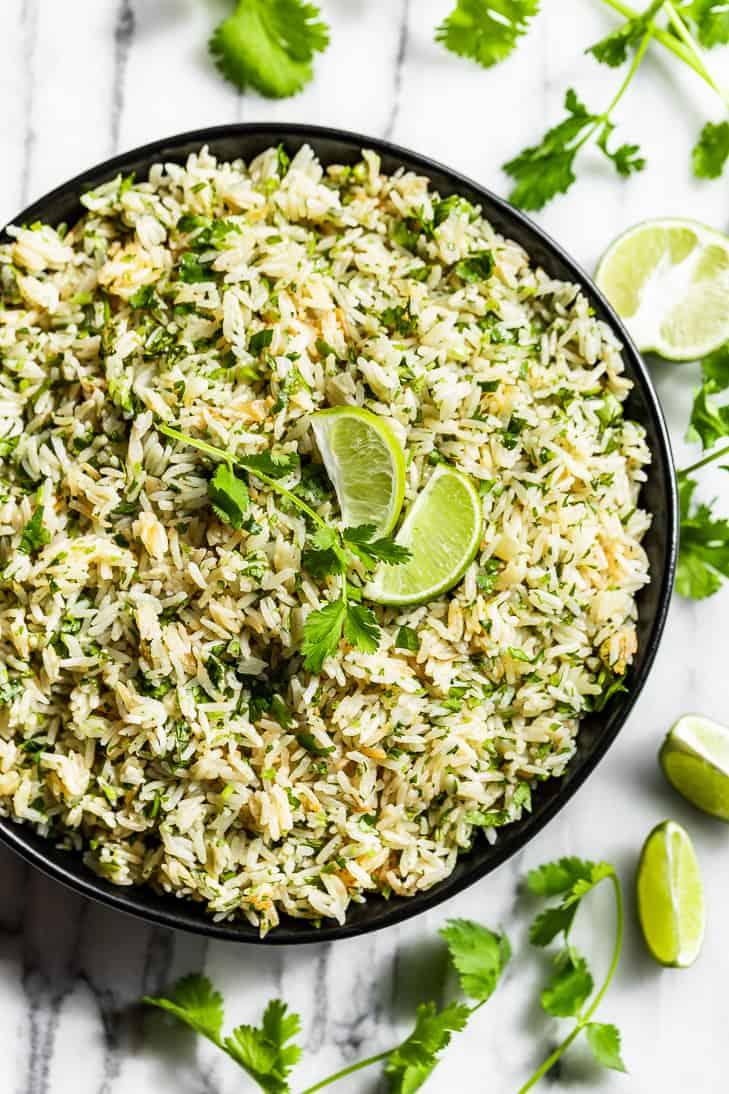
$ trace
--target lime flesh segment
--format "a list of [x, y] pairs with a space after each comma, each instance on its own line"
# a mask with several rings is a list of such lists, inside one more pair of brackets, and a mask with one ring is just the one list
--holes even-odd
[[375, 536], [387, 535], [397, 522], [404, 497], [406, 469], [402, 448], [391, 427], [381, 418], [365, 409], [352, 407], [338, 407], [314, 413], [311, 420], [318, 447], [337, 495], [343, 521], [349, 528], [369, 523], [375, 526]]
[[729, 729], [709, 719], [696, 715], [685, 715], [677, 721], [667, 735], [660, 752], [659, 759], [664, 774], [673, 787], [696, 807], [729, 823]]
[[683, 968], [690, 966], [696, 960], [702, 944], [705, 926], [704, 895], [698, 862], [688, 834], [681, 826], [671, 821], [665, 821], [652, 830], [644, 844], [638, 869], [637, 882], [638, 913], [646, 943], [653, 957], [662, 965]]
[[447, 591], [460, 581], [478, 549], [482, 530], [482, 511], [480, 498], [474, 484], [468, 477], [453, 469], [438, 467], [411, 506], [395, 541], [411, 550], [411, 558], [405, 563], [395, 566], [381, 565], [375, 572], [371, 582], [364, 588], [364, 595], [375, 602], [392, 605], [408, 605], [430, 600]]
[[628, 231], [610, 245], [598, 266], [596, 281], [626, 324], [639, 349], [656, 352], [670, 360], [692, 360], [714, 351], [729, 338], [729, 238], [695, 221], [671, 218], [644, 221]]

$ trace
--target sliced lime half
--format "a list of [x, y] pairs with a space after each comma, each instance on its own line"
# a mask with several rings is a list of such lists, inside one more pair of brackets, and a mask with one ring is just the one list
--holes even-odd
[[450, 589], [460, 581], [478, 549], [482, 530], [482, 507], [476, 487], [469, 477], [453, 469], [439, 466], [411, 506], [396, 537], [396, 542], [410, 549], [411, 557], [406, 563], [395, 566], [380, 565], [364, 590], [364, 595], [375, 602], [391, 605], [409, 605], [433, 599]]
[[406, 468], [402, 448], [393, 430], [382, 418], [362, 408], [350, 407], [337, 407], [313, 413], [311, 422], [319, 450], [337, 495], [343, 521], [349, 527], [370, 524], [375, 525], [377, 537], [389, 534], [397, 521], [404, 497]]
[[639, 349], [653, 351], [670, 360], [693, 360], [714, 351], [729, 338], [729, 237], [695, 221], [676, 218], [663, 218], [643, 222], [630, 229], [612, 243], [597, 266], [596, 281], [625, 322]]

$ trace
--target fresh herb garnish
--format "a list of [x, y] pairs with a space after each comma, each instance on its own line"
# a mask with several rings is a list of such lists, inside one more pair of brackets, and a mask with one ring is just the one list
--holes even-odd
[[315, 527], [310, 544], [303, 554], [303, 562], [311, 576], [321, 580], [329, 576], [341, 576], [341, 592], [337, 599], [310, 613], [304, 623], [302, 649], [305, 667], [317, 673], [327, 658], [335, 652], [342, 637], [361, 652], [372, 653], [377, 647], [380, 631], [372, 609], [349, 601], [361, 599], [360, 591], [349, 585], [346, 574], [356, 559], [370, 570], [378, 561], [395, 566], [411, 558], [410, 552], [389, 537], [374, 538], [375, 526], [367, 525], [339, 530], [331, 526], [300, 497], [282, 485], [279, 480], [298, 467], [298, 456], [278, 456], [271, 452], [250, 456], [236, 456], [160, 422], [159, 431], [170, 438], [191, 446], [220, 462], [210, 484], [210, 494], [214, 509], [219, 518], [237, 528], [241, 527], [248, 503], [247, 484], [232, 471], [235, 466], [257, 477], [306, 516]]
[[[591, 138], [623, 177], [642, 169], [645, 162], [636, 144], [623, 144], [611, 152], [607, 143], [615, 126], [610, 117], [632, 82], [651, 43], [655, 41], [704, 80], [720, 98], [725, 109], [729, 109], [729, 90], [719, 84], [706, 64], [701, 47], [709, 48], [729, 42], [729, 10], [724, 0], [688, 0], [682, 3], [652, 0], [640, 12], [620, 0], [602, 0], [623, 17], [622, 25], [587, 50], [597, 61], [615, 68], [630, 61], [630, 68], [606, 111], [596, 115], [586, 109], [573, 91], [568, 93], [566, 118], [548, 131], [540, 144], [527, 148], [506, 163], [503, 169], [517, 181], [509, 199], [527, 209], [539, 209], [558, 194], [566, 192], [576, 180], [574, 166], [577, 153]], [[531, 4], [474, 2], [457, 4], [456, 23], [460, 47], [454, 51], [494, 65], [510, 54], [537, 6]], [[701, 178], [719, 178], [729, 158], [729, 120], [705, 124], [692, 154], [694, 173]], [[491, 16], [484, 18], [485, 9], [491, 9]]]
[[417, 632], [414, 629], [407, 626], [401, 626], [398, 630], [395, 641], [395, 648], [415, 653], [419, 651], [419, 640]]
[[[537, 916], [530, 929], [530, 942], [539, 947], [548, 946], [561, 934], [563, 944], [555, 959], [554, 970], [540, 997], [542, 1007], [550, 1016], [577, 1019], [573, 1029], [520, 1089], [518, 1094], [526, 1094], [554, 1065], [584, 1029], [595, 1060], [602, 1066], [625, 1072], [625, 1066], [620, 1055], [620, 1035], [616, 1027], [592, 1021], [592, 1017], [602, 1001], [616, 970], [621, 952], [623, 931], [623, 902], [621, 885], [613, 867], [607, 863], [594, 863], [575, 858], [564, 858], [530, 871], [527, 880], [528, 889], [535, 895], [544, 898], [561, 896], [560, 903], [548, 908]], [[593, 996], [594, 983], [586, 959], [577, 952], [569, 937], [576, 914], [584, 898], [603, 880], [611, 881], [615, 900], [615, 938], [612, 957], [606, 976], [597, 993]]]
[[37, 504], [31, 517], [23, 529], [19, 546], [20, 551], [33, 556], [44, 546], [50, 542], [51, 537], [50, 533], [43, 523], [43, 505]]
[[303, 0], [238, 0], [235, 11], [217, 26], [209, 42], [210, 51], [222, 75], [243, 91], [250, 86], [267, 96], [277, 98], [289, 96], [301, 90], [313, 77], [312, 63], [315, 53], [325, 50], [329, 41], [329, 28], [320, 18], [319, 7]]
[[435, 38], [453, 53], [472, 59], [484, 67], [491, 67], [508, 57], [527, 28], [529, 19], [537, 13], [540, 0], [457, 0], [456, 6], [436, 30]]
[[[638, 146], [625, 144], [610, 152], [607, 142], [614, 128], [609, 118], [624, 90], [624, 86], [606, 110], [600, 114], [594, 114], [580, 101], [573, 89], [568, 90], [565, 97], [566, 118], [548, 131], [539, 145], [525, 148], [516, 157], [504, 164], [504, 169], [516, 182], [509, 196], [510, 201], [524, 209], [537, 210], [558, 194], [566, 192], [575, 181], [574, 162], [579, 151], [593, 136], [597, 136], [597, 145], [606, 157], [611, 160], [619, 174], [626, 175], [642, 169], [645, 162], [639, 154]], [[650, 39], [646, 36], [644, 40], [643, 50]]]
[[[439, 1007], [434, 1001], [422, 1003], [417, 1007], [413, 1031], [399, 1045], [350, 1065], [310, 1086], [303, 1094], [310, 1094], [377, 1063], [383, 1064], [391, 1094], [414, 1094], [436, 1067], [454, 1032], [463, 1030], [471, 1018], [491, 996], [510, 957], [508, 938], [469, 920], [450, 920], [440, 933], [446, 944], [449, 960], [459, 979], [461, 989], [471, 1002], [453, 1001]], [[300, 1018], [278, 999], [270, 1001], [264, 1012], [260, 1026], [240, 1025], [227, 1036], [223, 1033], [224, 1011], [222, 998], [205, 975], [189, 975], [180, 980], [167, 995], [143, 998], [143, 1002], [161, 1009], [209, 1040], [238, 1064], [262, 1090], [270, 1094], [290, 1094], [290, 1072], [300, 1059], [301, 1049], [294, 1041], [301, 1028]]]
[[718, 123], [707, 122], [702, 129], [698, 140], [692, 152], [692, 159], [694, 174], [700, 178], [715, 179], [720, 177], [729, 158], [729, 120]]
[[[729, 407], [717, 404], [715, 396], [729, 389], [729, 342], [701, 362], [703, 381], [694, 398], [687, 436], [691, 440], [700, 442], [704, 451], [709, 453], [678, 473], [680, 528], [680, 546], [675, 589], [685, 597], [700, 599], [714, 594], [721, 587], [723, 578], [729, 578], [729, 520], [714, 515], [711, 503], [696, 504], [694, 497], [698, 484], [693, 474], [701, 468], [729, 456], [729, 445], [717, 446], [720, 440], [729, 438]], [[729, 470], [729, 465], [721, 464], [722, 469]]]
[[494, 269], [494, 259], [492, 253], [486, 249], [473, 253], [455, 264], [454, 271], [462, 280], [468, 283], [476, 283], [484, 281], [491, 277]]
[[219, 464], [209, 483], [208, 489], [212, 507], [219, 519], [223, 522], [229, 524], [235, 529], [241, 530], [249, 505], [249, 498], [247, 486], [243, 480], [236, 476], [231, 467], [226, 464]]
[[273, 337], [273, 329], [264, 329], [257, 332], [250, 337], [248, 348], [250, 353], [255, 356], [261, 353], [271, 345]]

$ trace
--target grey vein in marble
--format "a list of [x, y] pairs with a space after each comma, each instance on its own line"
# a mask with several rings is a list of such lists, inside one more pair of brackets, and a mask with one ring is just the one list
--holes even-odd
[[410, 0], [400, 0], [401, 11], [398, 32], [398, 42], [392, 84], [392, 104], [383, 135], [385, 139], [391, 139], [395, 130], [398, 120], [403, 84], [403, 74], [408, 44]]
[[114, 63], [111, 114], [111, 149], [114, 154], [119, 148], [120, 130], [125, 98], [125, 83], [128, 60], [134, 37], [135, 27], [135, 17], [131, 0], [119, 0], [114, 30]]

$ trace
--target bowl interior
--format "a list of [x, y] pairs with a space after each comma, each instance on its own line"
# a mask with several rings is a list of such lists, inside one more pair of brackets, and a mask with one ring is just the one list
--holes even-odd
[[[460, 194], [479, 206], [498, 231], [521, 244], [533, 260], [553, 277], [581, 284], [599, 317], [613, 327], [622, 341], [626, 373], [635, 383], [626, 405], [627, 414], [644, 425], [653, 458], [641, 497], [643, 506], [652, 514], [652, 525], [643, 542], [650, 562], [651, 583], [638, 594], [638, 652], [631, 670], [629, 691], [614, 698], [603, 712], [585, 717], [578, 737], [576, 754], [564, 776], [545, 782], [534, 796], [533, 812], [502, 830], [494, 846], [479, 838], [470, 852], [462, 856], [450, 877], [417, 897], [385, 899], [374, 896], [349, 908], [346, 925], [326, 924], [319, 929], [305, 921], [287, 919], [265, 939], [267, 944], [321, 941], [363, 933], [403, 920], [450, 897], [494, 869], [520, 848], [559, 811], [598, 763], [624, 723], [645, 682], [662, 633], [671, 592], [677, 548], [677, 503], [671, 452], [663, 416], [643, 362], [615, 314], [585, 273], [536, 225], [495, 195], [435, 162], [388, 143], [343, 131], [307, 126], [264, 124], [221, 127], [193, 132], [154, 143], [101, 164], [50, 193], [15, 218], [13, 223], [73, 223], [84, 212], [78, 196], [121, 172], [144, 178], [153, 162], [182, 162], [205, 143], [219, 160], [250, 159], [271, 145], [283, 141], [290, 154], [308, 142], [323, 163], [356, 163], [364, 146], [379, 153], [385, 171], [391, 172], [402, 166], [428, 176], [441, 195]], [[0, 818], [0, 839], [38, 867], [87, 896], [158, 923], [245, 942], [260, 942], [255, 929], [245, 923], [214, 924], [201, 906], [143, 888], [131, 890], [113, 885], [86, 869], [79, 856], [59, 850], [48, 840], [9, 819]]]

